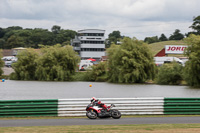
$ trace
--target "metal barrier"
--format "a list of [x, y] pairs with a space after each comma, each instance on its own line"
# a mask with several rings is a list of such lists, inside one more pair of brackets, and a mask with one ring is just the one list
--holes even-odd
[[200, 114], [200, 98], [165, 98], [164, 101], [164, 114]]
[[0, 117], [18, 117], [35, 116], [57, 116], [58, 102], [58, 100], [56, 99], [48, 99], [46, 100], [0, 100]]
[[[100, 100], [107, 105], [111, 104], [111, 103], [116, 105], [115, 109], [118, 109], [122, 114], [123, 115], [149, 114], [163, 114], [163, 107], [164, 103], [163, 99], [165, 98], [157, 97], [153, 97], [155, 98], [99, 98], [99, 100]], [[85, 116], [86, 112], [85, 110], [87, 105], [90, 103], [90, 99], [59, 99], [58, 102], [58, 116]]]
[[[90, 99], [86, 98], [82, 98], [80, 99], [64, 99], [30, 100], [0, 100], [0, 117], [16, 117], [37, 116], [85, 116], [86, 110], [86, 106], [90, 103]], [[119, 111], [123, 114], [121, 115], [134, 115], [157, 114], [200, 114], [200, 98], [173, 98], [153, 97], [146, 97], [142, 98], [99, 98], [99, 101], [100, 100], [107, 105], [111, 104], [115, 104], [117, 106], [113, 108], [120, 110]]]

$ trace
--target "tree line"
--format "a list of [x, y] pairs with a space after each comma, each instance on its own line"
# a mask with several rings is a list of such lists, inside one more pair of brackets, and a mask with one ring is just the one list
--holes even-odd
[[[75, 32], [77, 31], [70, 30], [66, 30], [57, 25], [54, 25], [51, 29], [51, 31], [50, 31], [46, 29], [38, 28], [33, 29], [29, 28], [23, 29], [22, 27], [18, 26], [14, 26], [6, 28], [1, 28], [0, 26], [0, 49], [9, 49], [18, 47], [35, 48], [39, 48], [41, 44], [42, 45], [45, 45], [52, 46], [59, 43], [63, 46], [65, 45], [69, 45], [70, 44], [70, 40], [74, 38], [77, 33]], [[160, 37], [156, 36], [150, 37], [146, 37], [143, 41], [149, 44], [156, 42], [171, 40], [181, 40], [186, 37], [187, 37], [191, 34], [200, 35], [200, 16], [197, 17], [194, 17], [193, 22], [193, 24], [189, 27], [193, 29], [193, 31], [191, 32], [185, 33], [185, 35], [181, 33], [182, 32], [178, 29], [177, 29], [171, 34], [169, 38], [168, 39], [163, 32], [160, 36]], [[122, 39], [126, 36], [122, 36], [120, 31], [113, 31], [113, 32], [109, 34], [107, 39], [106, 40], [105, 45], [106, 43], [106, 49], [110, 47], [112, 43], [115, 44], [121, 44], [121, 39]]]
[[28, 28], [24, 29], [22, 27], [18, 26], [14, 26], [6, 28], [0, 28], [0, 49], [9, 49], [18, 47], [33, 48], [39, 48], [41, 44], [47, 46], [45, 45], [51, 46], [59, 43], [60, 44], [64, 46], [70, 44], [70, 40], [73, 39], [76, 34], [76, 32], [72, 30], [65, 30], [60, 28], [62, 27], [55, 25], [51, 28], [51, 31], [50, 31], [46, 29], [38, 28], [32, 29]]

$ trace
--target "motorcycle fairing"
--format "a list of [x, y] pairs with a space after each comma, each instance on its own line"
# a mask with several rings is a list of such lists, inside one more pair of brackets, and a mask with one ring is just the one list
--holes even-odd
[[93, 106], [92, 108], [98, 112], [99, 113], [100, 113], [102, 108], [101, 108], [98, 106]]

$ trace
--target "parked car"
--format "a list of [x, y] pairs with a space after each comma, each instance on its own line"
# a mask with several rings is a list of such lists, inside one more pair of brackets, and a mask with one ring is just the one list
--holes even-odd
[[15, 56], [5, 56], [2, 58], [1, 59], [5, 61], [10, 60], [12, 60], [16, 58]]
[[182, 64], [180, 65], [184, 65], [183, 61], [176, 57], [154, 57], [155, 64], [158, 66], [160, 66], [164, 64], [165, 63], [170, 63], [174, 61], [177, 61], [175, 62]]
[[1, 59], [4, 60], [5, 64], [6, 65], [4, 66], [11, 67], [12, 63], [16, 62], [17, 61], [17, 57], [13, 56], [6, 56]]
[[91, 69], [91, 66], [93, 66], [93, 64], [91, 60], [81, 60], [81, 62], [79, 64], [79, 70], [83, 71], [89, 69]]

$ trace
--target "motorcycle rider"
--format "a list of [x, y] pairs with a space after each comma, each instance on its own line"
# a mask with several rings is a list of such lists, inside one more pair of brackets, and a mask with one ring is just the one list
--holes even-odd
[[94, 97], [91, 98], [91, 103], [95, 105], [96, 106], [102, 107], [103, 108], [107, 110], [107, 106], [98, 99], [97, 99]]

